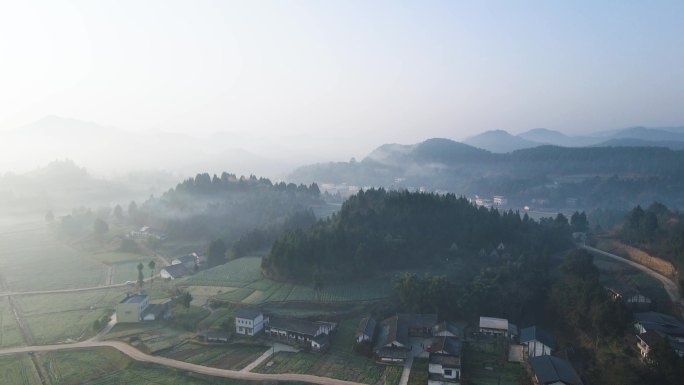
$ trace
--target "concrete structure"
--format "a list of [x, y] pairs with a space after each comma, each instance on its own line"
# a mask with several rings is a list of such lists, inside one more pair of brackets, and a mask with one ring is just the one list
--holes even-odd
[[131, 295], [122, 300], [116, 307], [117, 323], [127, 323], [140, 322], [142, 319], [142, 315], [149, 305], [149, 297], [146, 295]]
[[264, 328], [264, 318], [263, 313], [257, 310], [244, 308], [238, 310], [235, 317], [236, 333], [241, 335], [252, 336], [259, 334]]

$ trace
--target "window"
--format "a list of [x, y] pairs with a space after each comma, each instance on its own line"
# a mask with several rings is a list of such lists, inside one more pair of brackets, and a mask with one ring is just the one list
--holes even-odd
[[444, 375], [447, 376], [452, 376], [453, 374], [452, 370], [450, 369], [444, 369]]

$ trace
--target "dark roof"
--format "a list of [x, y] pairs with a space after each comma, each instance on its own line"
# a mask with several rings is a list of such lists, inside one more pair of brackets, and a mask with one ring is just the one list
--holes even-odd
[[451, 322], [447, 321], [443, 321], [435, 325], [433, 329], [433, 333], [435, 334], [446, 331], [451, 333], [455, 336], [460, 336], [460, 330], [456, 325]]
[[320, 327], [317, 323], [311, 321], [299, 319], [292, 318], [288, 318], [274, 317], [271, 316], [268, 323], [269, 327], [275, 329], [283, 330], [313, 337], [317, 335]]
[[192, 262], [197, 262], [198, 257], [197, 256], [196, 254], [189, 254], [179, 257], [175, 258], [174, 260], [178, 260], [183, 263]]
[[438, 354], [431, 353], [429, 359], [429, 364], [438, 364], [444, 367], [457, 368], [461, 366], [461, 358], [457, 356], [446, 355]]
[[256, 318], [260, 315], [262, 314], [262, 312], [256, 309], [245, 308], [241, 308], [236, 311], [235, 316], [237, 318], [248, 319], [252, 320]]
[[356, 336], [362, 335], [366, 335], [372, 339], [374, 335], [376, 324], [375, 319], [369, 316], [362, 318], [357, 329]]
[[439, 337], [434, 339], [433, 340], [429, 350], [432, 352], [442, 352], [449, 355], [458, 356], [461, 354], [462, 345], [458, 338], [452, 337]]
[[319, 334], [319, 335], [314, 337], [313, 340], [315, 342], [322, 346], [329, 344], [329, 338], [328, 334], [324, 333]]
[[523, 343], [532, 341], [536, 340], [542, 343], [552, 349], [556, 349], [556, 341], [553, 335], [535, 326], [532, 326], [527, 328], [522, 329], [520, 335], [520, 342]]
[[170, 275], [175, 278], [179, 278], [185, 276], [190, 275], [191, 272], [182, 264], [177, 264], [175, 265], [167, 266], [162, 269], [163, 270], [164, 270]]
[[406, 323], [407, 328], [433, 328], [437, 323], [438, 318], [436, 314], [398, 314], [400, 321]]
[[528, 360], [530, 364], [539, 384], [551, 384], [559, 381], [569, 385], [584, 385], [573, 367], [568, 361], [552, 356], [544, 355], [546, 356], [533, 357]]
[[672, 336], [684, 336], [684, 323], [676, 318], [666, 314], [651, 311], [649, 312], [636, 313], [633, 315], [636, 322], [637, 322], [647, 331], [657, 331]]
[[122, 299], [121, 303], [127, 303], [125, 304], [134, 303], [140, 303], [147, 299], [149, 297], [146, 295], [133, 295], [126, 297], [123, 301]]
[[401, 322], [398, 315], [382, 320], [380, 335], [378, 341], [378, 345], [383, 346], [396, 341], [404, 345], [408, 345], [408, 329], [405, 322]]
[[658, 332], [652, 331], [648, 331], [644, 333], [642, 333], [637, 335], [637, 337], [647, 344], [649, 346], [653, 346], [654, 342], [655, 343], [663, 338]]
[[380, 357], [384, 358], [399, 359], [406, 359], [408, 356], [408, 349], [398, 348], [383, 347], [376, 350], [376, 354]]

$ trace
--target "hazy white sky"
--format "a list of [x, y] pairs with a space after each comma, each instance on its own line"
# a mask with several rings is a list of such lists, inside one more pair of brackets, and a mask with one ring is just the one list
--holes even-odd
[[414, 1], [114, 1], [6, 1], [0, 4], [0, 129], [13, 129], [51, 114], [85, 120], [134, 131], [156, 130], [203, 133], [229, 131], [252, 137], [267, 136], [298, 138], [329, 147], [330, 153], [359, 156], [379, 144], [389, 142], [409, 143], [436, 136], [458, 139], [489, 129], [505, 129], [515, 133], [541, 126], [571, 133], [636, 125], [684, 125], [684, 1], [500, 1]]

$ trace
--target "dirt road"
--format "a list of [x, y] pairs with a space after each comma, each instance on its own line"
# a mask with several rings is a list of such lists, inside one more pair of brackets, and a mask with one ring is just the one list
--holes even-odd
[[158, 356], [152, 356], [144, 353], [123, 342], [115, 341], [98, 341], [91, 340], [87, 341], [69, 344], [34, 346], [20, 347], [0, 349], [0, 355], [16, 354], [34, 352], [46, 352], [73, 349], [79, 349], [99, 347], [107, 347], [116, 349], [136, 361], [152, 363], [191, 372], [217, 377], [245, 380], [260, 381], [295, 381], [321, 385], [364, 385], [360, 383], [310, 375], [289, 373], [277, 374], [266, 374], [229, 370], [198, 365]]
[[638, 269], [656, 279], [662, 283], [666, 291], [672, 302], [678, 306], [681, 314], [684, 318], [684, 302], [678, 287], [677, 284], [670, 279], [643, 265], [608, 252], [590, 246], [580, 245], [585, 249], [589, 251], [630, 265]]

